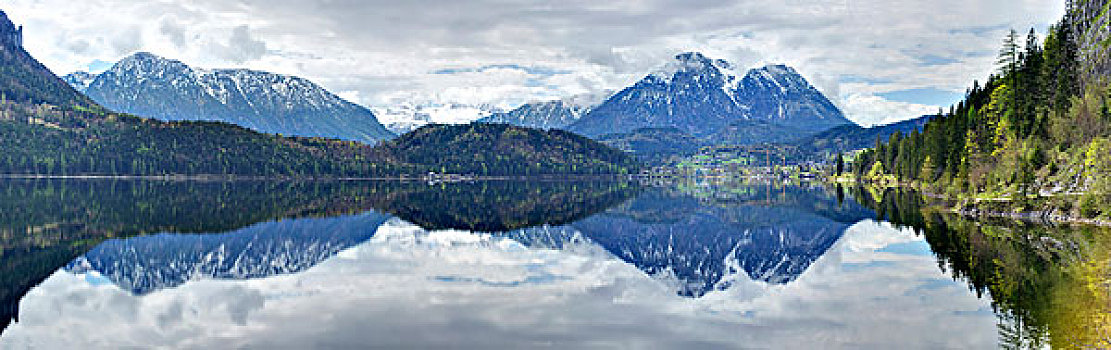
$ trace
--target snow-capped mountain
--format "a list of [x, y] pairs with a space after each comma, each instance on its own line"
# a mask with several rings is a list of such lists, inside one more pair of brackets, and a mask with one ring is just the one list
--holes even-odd
[[[573, 131], [592, 137], [610, 134], [629, 133], [642, 128], [675, 128], [711, 142], [727, 141], [731, 143], [766, 142], [753, 136], [738, 141], [734, 135], [737, 128], [777, 128], [804, 133], [800, 137], [826, 130], [833, 127], [852, 123], [826, 98], [793, 69], [783, 66], [769, 66], [753, 70], [742, 76], [727, 61], [709, 58], [699, 53], [683, 53], [657, 71], [616, 94], [569, 127]], [[782, 134], [784, 130], [769, 130], [768, 135]]]
[[744, 77], [735, 93], [736, 99], [749, 107], [749, 117], [765, 120], [790, 126], [797, 129], [809, 132], [820, 132], [839, 126], [852, 124], [838, 108], [794, 69], [783, 65], [771, 65], [752, 70]]
[[73, 87], [78, 91], [85, 93], [89, 87], [93, 82], [96, 78], [98, 76], [84, 71], [80, 72], [75, 72], [62, 77], [62, 79]]
[[500, 113], [478, 120], [482, 123], [502, 123], [525, 127], [545, 129], [559, 129], [567, 126], [581, 118], [589, 109], [567, 103], [561, 100], [530, 103], [508, 112]]
[[296, 219], [262, 223], [228, 233], [218, 234], [185, 235], [167, 234], [106, 241], [68, 265], [65, 270], [76, 273], [95, 271], [123, 289], [139, 295], [178, 286], [192, 280], [203, 279], [253, 279], [304, 271], [342, 251], [372, 238], [380, 227], [390, 216], [374, 213], [328, 218]]
[[607, 95], [588, 95], [576, 96], [560, 100], [529, 103], [510, 111], [502, 113], [497, 113], [477, 121], [483, 123], [502, 123], [525, 127], [545, 129], [563, 129], [582, 118], [601, 102], [598, 97]]
[[494, 114], [503, 112], [498, 107], [489, 105], [471, 105], [455, 103], [436, 103], [414, 104], [413, 103], [374, 109], [374, 111], [389, 130], [399, 135], [403, 134], [429, 124], [467, 124]]
[[603, 92], [598, 94], [583, 94], [557, 100], [527, 103], [509, 112], [497, 113], [477, 121], [484, 123], [504, 123], [518, 126], [545, 129], [564, 129], [580, 119], [608, 98], [613, 92]]
[[85, 86], [84, 92], [95, 101], [113, 110], [163, 120], [204, 120], [228, 122], [263, 132], [295, 136], [312, 136], [345, 139], [373, 144], [395, 136], [384, 127], [370, 110], [345, 100], [306, 79], [297, 77], [243, 69], [206, 70], [193, 68], [179, 61], [162, 58], [148, 53], [138, 53], [122, 60], [87, 84], [87, 72], [69, 75], [67, 81], [79, 88]]

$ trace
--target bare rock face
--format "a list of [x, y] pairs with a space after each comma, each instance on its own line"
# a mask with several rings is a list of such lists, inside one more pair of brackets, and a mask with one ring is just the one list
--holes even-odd
[[13, 23], [1, 9], [0, 11], [0, 45], [18, 47], [22, 47], [23, 42], [22, 39], [22, 26], [16, 27]]
[[1081, 71], [1085, 83], [1093, 83], [1104, 79], [1111, 74], [1111, 32], [1111, 15], [1107, 15], [1111, 9], [1111, 3], [1107, 0], [1076, 0], [1070, 2], [1070, 12], [1067, 17], [1078, 45], [1081, 64]]

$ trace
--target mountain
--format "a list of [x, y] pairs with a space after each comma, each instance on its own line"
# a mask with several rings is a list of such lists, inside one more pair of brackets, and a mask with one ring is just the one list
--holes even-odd
[[573, 105], [560, 100], [544, 102], [530, 103], [508, 112], [496, 114], [476, 121], [482, 123], [502, 123], [525, 127], [545, 129], [562, 129], [581, 118], [584, 112], [588, 112], [589, 108]]
[[818, 132], [842, 125], [853, 125], [838, 108], [794, 69], [783, 65], [771, 65], [752, 70], [744, 77], [735, 93], [736, 100], [747, 107], [750, 119], [775, 123], [806, 132]]
[[846, 152], [874, 147], [877, 140], [887, 141], [889, 137], [897, 132], [903, 135], [908, 135], [915, 131], [922, 131], [923, 127], [934, 117], [929, 115], [909, 120], [866, 128], [855, 125], [847, 125], [836, 127], [793, 143], [799, 149], [802, 154], [812, 156], [814, 160], [824, 160], [840, 152]]
[[742, 77], [735, 73], [733, 65], [723, 60], [711, 59], [699, 53], [683, 53], [657, 71], [616, 94], [569, 127], [571, 131], [594, 137], [610, 134], [622, 134], [645, 128], [676, 128], [710, 144], [723, 143], [750, 144], [782, 140], [783, 135], [802, 137], [837, 126], [852, 124], [841, 111], [793, 69], [785, 66], [769, 66], [752, 70]]
[[62, 77], [63, 81], [69, 84], [75, 89], [82, 93], [85, 93], [90, 85], [95, 81], [97, 75], [92, 74], [87, 72], [79, 71], [80, 72], [75, 72]]
[[466, 125], [429, 125], [382, 144], [377, 149], [386, 158], [404, 167], [437, 172], [499, 176], [577, 174], [622, 174], [635, 172], [640, 165], [631, 155], [593, 140], [562, 130], [542, 130], [499, 124], [474, 123]]
[[467, 124], [494, 114], [501, 113], [503, 109], [490, 105], [473, 105], [457, 103], [426, 103], [420, 104], [405, 103], [385, 108], [378, 108], [374, 111], [389, 130], [399, 135], [407, 133], [429, 124]]
[[372, 150], [369, 146], [315, 139], [296, 139], [263, 134], [225, 123], [207, 122], [163, 122], [110, 112], [73, 88], [36, 60], [22, 48], [21, 31], [4, 14], [0, 19], [0, 153], [0, 174], [69, 175], [172, 175], [313, 176], [364, 176], [386, 173], [389, 165], [370, 161]]
[[730, 73], [732, 67], [724, 60], [712, 60], [698, 53], [685, 53], [677, 56], [674, 61], [628, 88], [619, 92], [590, 112], [587, 116], [571, 125], [570, 130], [592, 137], [613, 133], [624, 133], [647, 127], [674, 127], [698, 137], [710, 136], [731, 121], [745, 119], [747, 108], [734, 100], [735, 88], [740, 79]]
[[162, 58], [148, 53], [137, 53], [120, 61], [107, 71], [98, 75], [89, 83], [89, 73], [78, 72], [66, 77], [69, 82], [101, 105], [117, 111], [168, 121], [223, 121], [266, 133], [298, 136], [335, 138], [372, 144], [394, 137], [377, 119], [371, 111], [341, 98], [306, 79], [252, 70], [236, 69], [202, 70], [191, 67], [179, 61]]
[[573, 123], [579, 120], [608, 97], [610, 92], [605, 92], [601, 94], [585, 94], [559, 100], [529, 103], [508, 112], [497, 113], [477, 121], [483, 123], [502, 123], [525, 127], [545, 129], [565, 129]]

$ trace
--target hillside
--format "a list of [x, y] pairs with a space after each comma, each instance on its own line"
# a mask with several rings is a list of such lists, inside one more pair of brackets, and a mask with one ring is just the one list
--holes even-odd
[[[970, 89], [966, 98], [947, 113], [928, 122], [924, 132], [905, 136], [895, 135], [875, 149], [863, 153], [851, 167], [856, 177], [868, 181], [889, 182], [894, 179], [926, 188], [931, 193], [943, 194], [962, 201], [963, 209], [986, 211], [1036, 211], [1045, 217], [1111, 218], [1111, 114], [1108, 107], [1111, 102], [1108, 74], [1086, 58], [1099, 49], [1088, 38], [1093, 31], [1076, 32], [1075, 28], [1093, 28], [1106, 23], [1102, 16], [1092, 17], [1089, 2], [1070, 2], [1066, 17], [1059, 25], [1052, 27], [1043, 41], [1032, 29], [1025, 41], [1014, 31], [1006, 38], [1000, 56], [1000, 74], [991, 76], [982, 86], [977, 83]], [[1101, 1], [1102, 13], [1107, 13], [1111, 5]]]
[[70, 108], [96, 108], [96, 104], [86, 97], [68, 86], [65, 82], [58, 78], [43, 65], [25, 52], [22, 46], [22, 28], [17, 28], [2, 10], [0, 10], [0, 84], [2, 96], [1, 102], [11, 102], [27, 104], [38, 104], [47, 103]]
[[401, 166], [443, 173], [470, 174], [494, 176], [515, 175], [599, 174], [622, 174], [635, 172], [639, 165], [634, 158], [624, 152], [575, 134], [560, 130], [540, 130], [500, 124], [473, 123], [468, 125], [429, 125], [382, 144], [378, 149], [384, 156], [395, 161]]
[[617, 134], [609, 134], [599, 137], [599, 141], [609, 146], [629, 152], [647, 164], [655, 165], [673, 162], [682, 157], [692, 155], [704, 146], [703, 142], [684, 132], [675, 128], [642, 128], [629, 133]]
[[922, 132], [923, 127], [935, 116], [924, 116], [910, 120], [866, 128], [855, 125], [848, 125], [837, 127], [793, 143], [801, 153], [808, 155], [815, 160], [824, 160], [838, 153], [859, 150], [874, 147], [878, 141], [888, 140], [892, 134], [898, 133], [905, 135], [909, 135], [916, 131]]
[[370, 110], [350, 102], [303, 78], [244, 69], [201, 70], [191, 67], [179, 61], [167, 59], [147, 53], [138, 53], [121, 60], [105, 72], [95, 76], [82, 72], [66, 75], [66, 80], [98, 103], [112, 110], [168, 121], [222, 121], [265, 133], [310, 137], [327, 137], [373, 144], [395, 136], [384, 127]]

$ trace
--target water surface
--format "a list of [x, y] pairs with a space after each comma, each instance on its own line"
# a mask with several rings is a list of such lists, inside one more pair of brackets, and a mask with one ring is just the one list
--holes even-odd
[[1005, 344], [1032, 347], [1088, 341], [1084, 333], [1105, 324], [1085, 319], [1101, 300], [1072, 285], [1102, 246], [1090, 230], [1041, 228], [1010, 223], [981, 224], [925, 211], [911, 195], [799, 185], [690, 183], [655, 187], [623, 182], [501, 182], [442, 184], [371, 182], [287, 183], [240, 182], [0, 181], [0, 269], [2, 318], [13, 320], [0, 335], [0, 348], [18, 348], [391, 348], [995, 348]]

